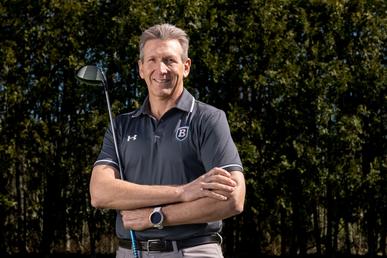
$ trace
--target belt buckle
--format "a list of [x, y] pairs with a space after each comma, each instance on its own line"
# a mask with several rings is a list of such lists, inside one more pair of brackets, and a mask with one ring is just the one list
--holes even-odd
[[222, 245], [223, 241], [223, 237], [218, 233], [216, 233], [216, 234], [220, 240], [219, 246], [220, 245]]
[[149, 254], [150, 250], [150, 246], [153, 244], [151, 243], [159, 243], [157, 244], [161, 245], [161, 241], [158, 239], [149, 239], [151, 240], [147, 240], [146, 243], [146, 250]]

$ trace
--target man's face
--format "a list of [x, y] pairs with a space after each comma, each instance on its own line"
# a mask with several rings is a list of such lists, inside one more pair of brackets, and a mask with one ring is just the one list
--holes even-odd
[[191, 60], [189, 59], [182, 61], [182, 48], [177, 40], [166, 40], [154, 39], [146, 42], [143, 51], [143, 61], [139, 60], [139, 69], [140, 77], [145, 80], [150, 97], [155, 97], [160, 99], [166, 99], [180, 96], [183, 89], [183, 78], [187, 77], [190, 70]]

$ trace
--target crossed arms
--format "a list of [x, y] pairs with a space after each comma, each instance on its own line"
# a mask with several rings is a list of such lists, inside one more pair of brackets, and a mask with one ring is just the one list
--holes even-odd
[[202, 223], [224, 219], [233, 216], [242, 212], [244, 204], [245, 194], [245, 182], [243, 174], [238, 171], [227, 172], [226, 170], [219, 168], [214, 168], [190, 183], [183, 185], [175, 186], [153, 185], [141, 185], [121, 180], [117, 178], [117, 172], [113, 167], [106, 165], [98, 165], [93, 168], [90, 184], [91, 203], [94, 207], [120, 210], [125, 228], [136, 230], [144, 230], [152, 227], [148, 218], [154, 206], [163, 206], [163, 212], [165, 216], [164, 226], [180, 225], [187, 224]]

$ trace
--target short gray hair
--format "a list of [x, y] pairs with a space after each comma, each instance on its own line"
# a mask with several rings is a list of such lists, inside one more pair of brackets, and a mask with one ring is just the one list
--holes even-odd
[[139, 49], [140, 53], [140, 60], [144, 61], [143, 60], [144, 56], [143, 50], [146, 42], [150, 40], [156, 39], [167, 40], [174, 40], [172, 39], [178, 40], [182, 48], [183, 52], [181, 57], [184, 62], [188, 57], [189, 42], [189, 38], [185, 31], [173, 25], [169, 24], [159, 24], [151, 27], [144, 31], [141, 36], [140, 39]]

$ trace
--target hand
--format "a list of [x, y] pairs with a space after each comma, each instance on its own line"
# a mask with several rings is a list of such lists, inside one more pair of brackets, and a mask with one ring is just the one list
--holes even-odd
[[220, 200], [226, 200], [230, 197], [232, 192], [235, 190], [236, 182], [231, 178], [231, 174], [225, 170], [220, 168], [215, 167], [206, 173], [195, 180], [187, 184], [180, 186], [179, 189], [182, 194], [182, 202], [192, 201], [204, 197], [208, 197]]
[[124, 227], [124, 228], [133, 230], [137, 231], [141, 231], [152, 227], [152, 226], [149, 220], [149, 217], [153, 209], [151, 208], [142, 208], [140, 209], [130, 210], [126, 210], [119, 212], [122, 216], [122, 220]]

